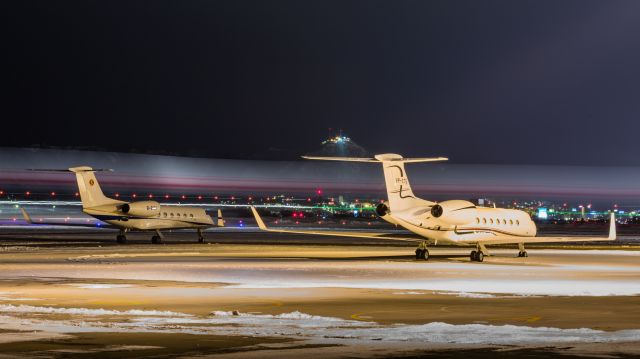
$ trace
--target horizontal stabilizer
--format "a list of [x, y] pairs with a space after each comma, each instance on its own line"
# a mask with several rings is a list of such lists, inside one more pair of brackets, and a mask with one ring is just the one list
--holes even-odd
[[403, 158], [402, 156], [393, 154], [382, 154], [380, 155], [376, 155], [375, 158], [347, 157], [334, 157], [312, 156], [302, 156], [303, 159], [318, 160], [336, 161], [353, 162], [365, 162], [370, 163], [391, 162], [413, 163], [422, 162], [431, 162], [446, 161], [449, 159], [445, 157], [435, 157], [413, 158]]

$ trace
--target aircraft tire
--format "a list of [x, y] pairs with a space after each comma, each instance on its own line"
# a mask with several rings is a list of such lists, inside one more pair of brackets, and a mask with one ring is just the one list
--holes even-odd
[[478, 251], [476, 255], [476, 261], [479, 262], [483, 262], [484, 257], [484, 253], [483, 255], [482, 251]]
[[475, 251], [471, 251], [470, 256], [470, 260], [472, 261], [476, 261], [477, 252], [474, 250]]
[[126, 236], [122, 235], [118, 235], [116, 239], [117, 243], [120, 244], [125, 244], [127, 241]]
[[161, 237], [160, 237], [156, 235], [152, 237], [151, 242], [154, 244], [158, 244], [162, 243]]
[[428, 249], [423, 249], [422, 252], [421, 259], [425, 260], [425, 261], [429, 259], [429, 253]]

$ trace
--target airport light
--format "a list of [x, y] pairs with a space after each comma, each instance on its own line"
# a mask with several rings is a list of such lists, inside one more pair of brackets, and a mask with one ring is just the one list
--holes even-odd
[[50, 196], [54, 196], [57, 194], [54, 192], [49, 193], [52, 195]]
[[148, 196], [149, 198], [153, 198], [153, 194], [149, 194]]
[[115, 196], [117, 198], [119, 198], [120, 194], [118, 193], [116, 193]]
[[133, 193], [135, 194], [132, 194], [132, 197], [135, 198], [137, 197], [137, 194]]
[[202, 198], [201, 194], [200, 196], [199, 194], [197, 197], [198, 200], [201, 200]]
[[30, 191], [26, 191], [25, 195], [26, 193], [26, 196], [30, 196], [31, 192], [30, 194]]

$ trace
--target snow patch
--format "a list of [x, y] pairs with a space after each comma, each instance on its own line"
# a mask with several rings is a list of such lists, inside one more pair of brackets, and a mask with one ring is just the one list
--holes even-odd
[[169, 311], [141, 310], [136, 309], [124, 311], [100, 309], [78, 308], [66, 308], [44, 307], [25, 305], [20, 305], [0, 304], [0, 312], [9, 313], [28, 313], [51, 314], [64, 314], [75, 315], [98, 316], [161, 316], [184, 317], [188, 317], [192, 315]]

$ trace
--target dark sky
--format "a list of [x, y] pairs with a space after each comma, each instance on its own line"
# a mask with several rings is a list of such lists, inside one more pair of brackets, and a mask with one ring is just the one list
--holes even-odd
[[396, 152], [409, 156], [446, 155], [456, 163], [640, 165], [637, 142], [640, 130], [640, 1], [512, 1], [369, 1], [19, 1], [4, 1], [0, 6], [2, 57], [1, 146], [91, 146], [108, 149], [197, 153], [213, 157], [248, 158], [274, 147], [303, 153], [317, 148], [330, 128], [340, 128], [371, 152]]

